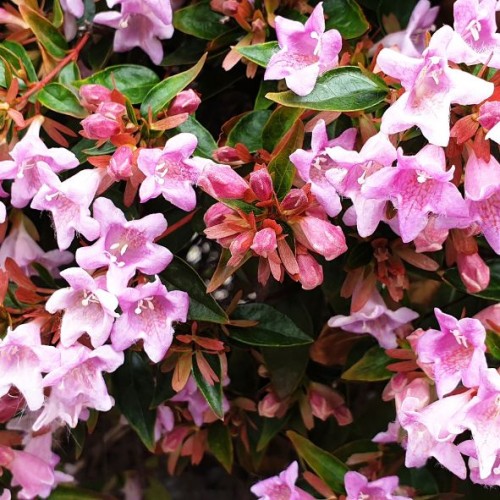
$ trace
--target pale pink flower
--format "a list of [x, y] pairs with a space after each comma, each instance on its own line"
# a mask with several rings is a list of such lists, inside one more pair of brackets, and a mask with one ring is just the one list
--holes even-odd
[[472, 482], [486, 486], [500, 486], [500, 453], [497, 457], [493, 465], [491, 472], [488, 476], [481, 478], [480, 473], [480, 467], [478, 459], [476, 447], [473, 440], [469, 440], [463, 442], [458, 445], [459, 450], [465, 455], [469, 457], [468, 463], [470, 474], [470, 479]]
[[352, 414], [347, 406], [346, 406], [344, 397], [338, 392], [325, 385], [314, 382], [310, 382], [308, 390], [308, 398], [312, 413], [316, 417], [325, 422], [329, 417], [334, 417], [340, 426], [349, 425], [353, 420]]
[[170, 432], [174, 429], [175, 425], [175, 418], [173, 412], [170, 407], [163, 404], [157, 407], [157, 412], [155, 424], [154, 429], [154, 434], [155, 442], [159, 441], [162, 436], [163, 435]]
[[399, 488], [399, 478], [396, 476], [388, 476], [369, 482], [367, 478], [358, 472], [350, 471], [344, 475], [344, 481], [347, 494], [346, 500], [358, 500], [362, 499], [385, 500], [411, 500], [409, 497], [392, 494]]
[[110, 101], [106, 101], [99, 104], [95, 112], [81, 121], [81, 125], [83, 128], [81, 135], [88, 139], [101, 140], [107, 140], [120, 133], [122, 118], [126, 113], [126, 107], [122, 104]]
[[490, 139], [494, 141], [498, 144], [500, 144], [500, 101], [488, 101], [480, 106], [478, 120], [482, 127], [487, 130], [486, 139]]

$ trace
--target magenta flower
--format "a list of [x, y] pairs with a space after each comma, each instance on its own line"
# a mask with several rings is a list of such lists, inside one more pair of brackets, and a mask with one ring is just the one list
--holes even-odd
[[98, 170], [82, 170], [62, 183], [57, 176], [46, 180], [46, 184], [43, 185], [33, 199], [31, 207], [38, 210], [46, 210], [52, 213], [58, 245], [61, 250], [67, 249], [71, 244], [75, 236], [75, 232], [79, 232], [90, 241], [94, 240], [99, 236], [100, 228], [99, 223], [91, 217], [89, 207], [98, 189], [102, 177]]
[[44, 379], [43, 385], [51, 388], [50, 395], [42, 411], [33, 426], [33, 430], [36, 431], [56, 420], [64, 421], [72, 428], [76, 427], [81, 412], [88, 407], [101, 411], [109, 411], [114, 404], [113, 398], [109, 396], [102, 372], [114, 372], [123, 362], [124, 358], [123, 353], [117, 352], [108, 344], [92, 350], [78, 343], [68, 348], [58, 347], [61, 357], [61, 366], [52, 370]]
[[427, 32], [435, 29], [434, 22], [438, 14], [439, 7], [431, 7], [430, 0], [419, 0], [412, 13], [406, 29], [386, 35], [383, 39], [376, 43], [374, 48], [379, 45], [389, 48], [397, 47], [402, 54], [412, 57], [419, 57], [425, 49], [425, 36]]
[[47, 148], [39, 137], [40, 128], [43, 120], [40, 116], [33, 121], [24, 137], [14, 147], [10, 153], [11, 160], [0, 161], [0, 179], [12, 179], [11, 194], [12, 205], [17, 208], [25, 208], [45, 182], [56, 177], [55, 173], [74, 168], [80, 164], [72, 152], [64, 148]]
[[174, 30], [172, 23], [172, 8], [169, 0], [106, 0], [110, 8], [119, 3], [121, 4], [121, 12], [113, 11], [98, 13], [94, 19], [95, 23], [106, 25], [117, 30], [114, 39], [114, 52], [120, 52], [127, 51], [138, 46], [146, 52], [154, 64], [159, 65], [163, 58], [163, 48], [160, 40], [172, 38]]
[[141, 203], [161, 195], [177, 207], [187, 211], [193, 210], [196, 204], [196, 194], [192, 186], [197, 182], [200, 173], [200, 169], [196, 159], [189, 160], [197, 145], [197, 138], [192, 133], [181, 133], [168, 140], [163, 150], [157, 149], [141, 149], [139, 153], [137, 163], [140, 170], [145, 174], [146, 178], [142, 183], [139, 192]]
[[410, 500], [409, 497], [392, 494], [399, 486], [399, 478], [396, 476], [389, 476], [381, 478], [371, 482], [363, 475], [354, 471], [348, 471], [344, 477], [344, 481], [347, 495], [346, 500], [374, 499], [381, 500]]
[[127, 221], [123, 212], [119, 209], [107, 198], [97, 198], [93, 205], [94, 218], [101, 224], [100, 237], [93, 245], [79, 248], [76, 252], [76, 260], [79, 266], [87, 270], [92, 270], [108, 266], [107, 277], [107, 289], [112, 293], [118, 293], [127, 286], [128, 281], [135, 274], [136, 270], [152, 275], [163, 271], [172, 259], [172, 253], [167, 249], [154, 243], [154, 239], [163, 233], [167, 227], [166, 220], [162, 214], [152, 214], [137, 220]]
[[305, 24], [278, 16], [275, 18], [276, 30], [280, 51], [272, 56], [269, 62], [264, 76], [264, 80], [278, 80], [284, 78], [288, 87], [298, 95], [304, 96], [310, 93], [314, 87], [319, 76], [338, 65], [338, 55], [342, 46], [342, 39], [340, 33], [334, 29], [325, 32], [325, 21], [322, 1], [314, 9]]
[[427, 226], [430, 214], [436, 214], [442, 218], [459, 219], [465, 219], [469, 216], [465, 202], [457, 188], [451, 181], [453, 177], [453, 168], [446, 171], [445, 155], [441, 148], [431, 145], [426, 145], [416, 156], [405, 156], [401, 148], [398, 151], [397, 167], [385, 167], [366, 178], [361, 190], [362, 194], [367, 197], [382, 200], [390, 200], [398, 210], [397, 219], [400, 234], [403, 242], [407, 243], [415, 239], [422, 230]]
[[353, 128], [346, 130], [337, 138], [330, 140], [328, 138], [326, 125], [323, 120], [319, 120], [317, 124], [313, 128], [311, 140], [311, 150], [307, 151], [300, 148], [290, 155], [290, 159], [297, 169], [298, 174], [303, 181], [311, 183], [311, 191], [316, 197], [318, 201], [323, 207], [329, 216], [333, 217], [339, 214], [342, 209], [340, 198], [335, 188], [328, 180], [325, 174], [331, 169], [338, 167], [327, 153], [327, 148], [340, 147], [346, 150], [352, 150], [355, 143], [357, 131]]
[[60, 342], [65, 347], [69, 347], [77, 341], [82, 334], [88, 334], [94, 347], [98, 347], [104, 344], [109, 337], [114, 320], [118, 315], [115, 311], [118, 306], [118, 299], [104, 288], [104, 277], [95, 279], [82, 269], [77, 267], [67, 269], [61, 272], [61, 276], [69, 283], [71, 287], [56, 290], [48, 300], [45, 307], [48, 312], [53, 313], [60, 310], [64, 311], [61, 324]]
[[40, 409], [44, 400], [42, 377], [42, 372], [48, 372], [60, 365], [60, 353], [55, 347], [42, 345], [40, 337], [40, 324], [36, 322], [28, 322], [8, 332], [4, 339], [0, 341], [0, 397], [8, 393], [11, 387], [15, 386], [23, 396], [30, 410], [34, 411]]
[[355, 333], [368, 333], [377, 339], [381, 346], [388, 349], [397, 347], [396, 329], [410, 322], [418, 317], [418, 313], [405, 307], [400, 308], [395, 311], [388, 309], [382, 297], [378, 291], [375, 290], [365, 304], [362, 309], [348, 316], [338, 315], [333, 317], [328, 321], [328, 325], [333, 328], [337, 327], [343, 330]]
[[122, 314], [116, 321], [111, 334], [112, 346], [117, 350], [124, 350], [141, 338], [144, 343], [144, 350], [153, 362], [158, 363], [163, 359], [172, 342], [174, 330], [172, 324], [177, 321], [185, 322], [187, 318], [189, 299], [187, 293], [180, 291], [174, 291], [168, 292], [166, 288], [157, 276], [154, 282], [139, 285], [135, 288], [128, 288], [121, 293], [119, 299]]
[[251, 487], [251, 492], [259, 498], [259, 500], [275, 500], [279, 499], [294, 500], [314, 500], [314, 497], [295, 485], [295, 483], [298, 477], [298, 463], [294, 461], [283, 471], [279, 475], [260, 481]]
[[420, 58], [409, 57], [390, 49], [382, 49], [376, 62], [385, 73], [399, 80], [406, 91], [384, 114], [382, 118], [381, 131], [387, 134], [392, 134], [404, 131], [415, 125], [419, 127], [422, 133], [430, 143], [441, 146], [448, 145], [450, 133], [450, 107], [452, 102], [466, 105], [477, 104], [491, 96], [494, 88], [493, 84], [465, 72], [449, 68], [446, 52], [454, 33], [450, 26], [443, 26], [432, 37], [429, 45]]
[[449, 59], [459, 63], [465, 63], [469, 65], [484, 64], [496, 69], [500, 69], [500, 36], [497, 32], [496, 17], [497, 0], [457, 0], [454, 4], [454, 24], [455, 34], [448, 48]]

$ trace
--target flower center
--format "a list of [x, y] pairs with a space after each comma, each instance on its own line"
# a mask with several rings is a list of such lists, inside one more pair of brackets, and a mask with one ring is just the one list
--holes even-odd
[[29, 170], [34, 168], [37, 166], [37, 162], [34, 158], [30, 158], [26, 160], [25, 160], [21, 163], [21, 167], [18, 172], [16, 177], [20, 179], [24, 178], [24, 172], [25, 170]]
[[143, 310], [149, 310], [151, 311], [155, 309], [154, 303], [153, 302], [154, 298], [155, 297], [151, 296], [139, 300], [135, 309], [134, 312], [138, 315], [142, 314]]
[[458, 329], [453, 329], [455, 330], [451, 330], [451, 332], [454, 336], [458, 344], [464, 346], [462, 347], [468, 348], [468, 345], [466, 337], [462, 334], [460, 332]]
[[425, 172], [423, 171], [417, 171], [417, 181], [419, 184], [423, 184], [424, 183], [428, 180], [432, 178], [432, 177]]
[[480, 37], [480, 33], [482, 29], [481, 23], [476, 19], [472, 19], [465, 29], [466, 29], [467, 35], [473, 36], [472, 37], [474, 41], [478, 41]]
[[90, 305], [92, 303], [100, 303], [96, 295], [89, 291], [85, 290], [83, 292], [83, 297], [81, 301], [82, 306], [86, 307]]
[[124, 267], [126, 264], [123, 258], [129, 246], [129, 243], [116, 242], [109, 246], [109, 252], [107, 252], [110, 262], [115, 264], [119, 267]]
[[155, 168], [155, 172], [154, 176], [155, 180], [158, 184], [163, 185], [165, 181], [164, 177], [168, 174], [169, 170], [169, 166], [168, 164], [165, 160], [161, 160], [156, 166]]

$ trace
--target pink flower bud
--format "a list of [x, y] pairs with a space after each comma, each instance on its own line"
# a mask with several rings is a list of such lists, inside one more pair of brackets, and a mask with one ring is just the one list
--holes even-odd
[[345, 405], [344, 398], [337, 392], [324, 385], [316, 383], [311, 383], [308, 395], [313, 415], [324, 421], [332, 415], [338, 420], [339, 425], [347, 425], [352, 422], [352, 415], [349, 410]]
[[223, 146], [216, 149], [213, 153], [213, 157], [217, 162], [233, 164], [234, 163], [242, 163], [241, 158], [239, 152], [235, 148], [228, 146]]
[[174, 99], [170, 105], [167, 115], [171, 116], [183, 113], [187, 113], [191, 114], [195, 112], [199, 106], [201, 102], [201, 100], [197, 93], [194, 90], [190, 89], [185, 91], [181, 91]]
[[471, 293], [477, 293], [487, 288], [490, 281], [490, 270], [482, 258], [476, 253], [469, 255], [461, 253], [457, 253], [457, 264], [460, 277], [468, 292]]
[[110, 101], [112, 91], [104, 86], [96, 84], [88, 84], [81, 87], [79, 91], [81, 98], [81, 102], [83, 106], [94, 112], [101, 103]]
[[96, 113], [100, 114], [110, 119], [117, 120], [123, 116], [126, 112], [126, 107], [119, 103], [108, 101], [110, 102], [104, 102], [100, 104], [97, 109]]
[[83, 130], [83, 136], [89, 139], [102, 140], [106, 140], [120, 132], [120, 124], [115, 119], [111, 119], [99, 113], [95, 113], [85, 118], [81, 123]]
[[304, 210], [309, 204], [309, 200], [305, 192], [301, 189], [292, 189], [284, 198], [281, 204], [281, 210], [289, 212], [296, 212]]
[[108, 168], [108, 173], [116, 180], [125, 180], [129, 178], [132, 174], [133, 151], [130, 147], [126, 146], [120, 146], [114, 153], [110, 161]]
[[233, 266], [239, 264], [245, 254], [249, 250], [253, 240], [253, 232], [249, 231], [240, 234], [233, 239], [232, 240], [229, 246], [230, 251], [232, 256], [228, 261], [228, 265]]
[[243, 198], [248, 189], [248, 183], [228, 165], [221, 164], [217, 164], [209, 160], [205, 160], [205, 164], [201, 174], [198, 180], [198, 186], [202, 188], [206, 193], [215, 198], [219, 198], [238, 199]]
[[253, 242], [250, 248], [258, 255], [267, 258], [270, 253], [276, 250], [277, 244], [276, 234], [274, 230], [270, 228], [264, 228], [256, 233], [253, 239]]
[[234, 211], [222, 203], [216, 203], [210, 207], [206, 212], [204, 216], [204, 222], [207, 227], [211, 227], [220, 224], [224, 222], [225, 216], [230, 214]]
[[474, 318], [479, 320], [487, 330], [493, 330], [497, 331], [500, 327], [500, 303], [498, 303], [490, 306], [476, 314]]
[[251, 173], [249, 177], [249, 183], [251, 188], [259, 200], [264, 201], [271, 199], [274, 193], [272, 178], [267, 170], [263, 168], [258, 170]]
[[304, 290], [308, 290], [313, 289], [318, 286], [323, 282], [323, 268], [310, 253], [305, 254], [297, 254], [296, 258], [299, 266], [299, 280]]
[[285, 414], [287, 410], [288, 406], [285, 402], [281, 401], [274, 392], [270, 392], [264, 396], [264, 398], [258, 403], [258, 412], [260, 416], [268, 418], [282, 418]]

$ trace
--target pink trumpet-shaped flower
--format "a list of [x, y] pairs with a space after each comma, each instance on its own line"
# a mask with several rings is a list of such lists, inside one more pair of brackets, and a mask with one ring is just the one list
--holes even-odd
[[409, 497], [392, 494], [399, 487], [399, 478], [396, 476], [388, 476], [369, 482], [367, 478], [358, 472], [350, 471], [345, 474], [344, 481], [347, 494], [346, 500], [358, 500], [362, 499], [385, 500], [410, 500]]

